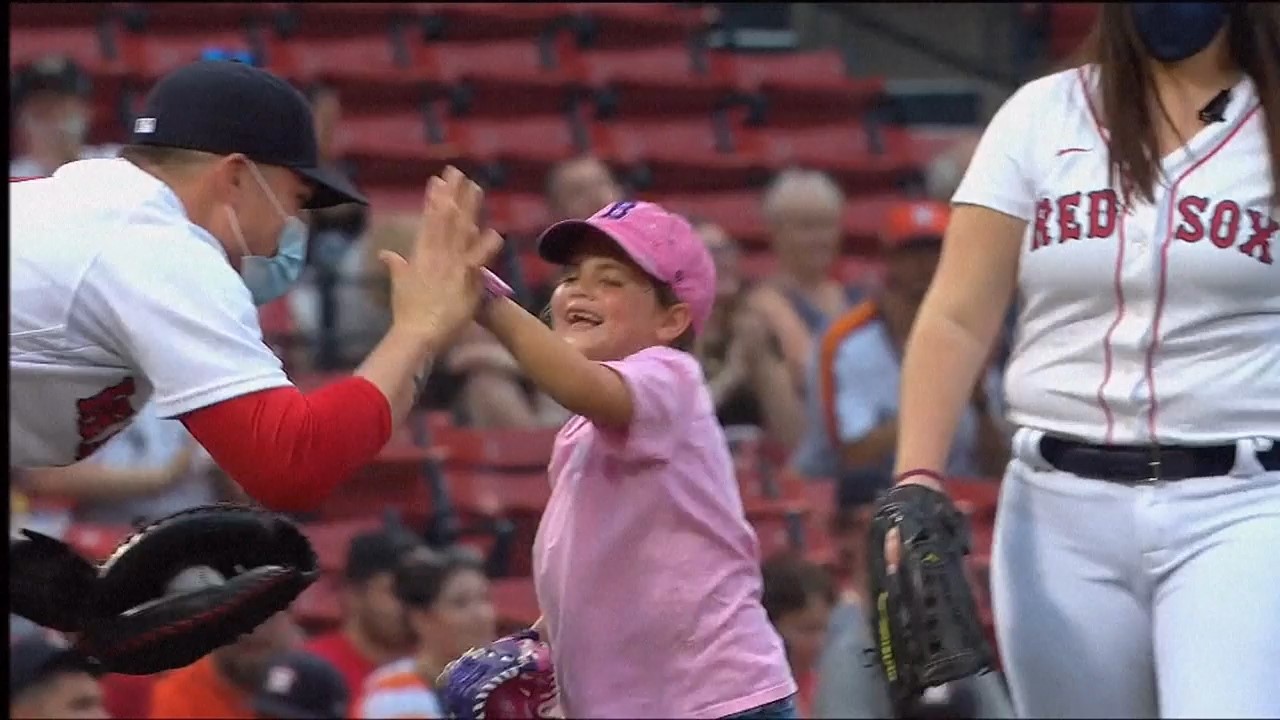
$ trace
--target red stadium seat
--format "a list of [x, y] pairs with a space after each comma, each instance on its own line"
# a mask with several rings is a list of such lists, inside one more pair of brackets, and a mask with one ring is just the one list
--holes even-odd
[[238, 30], [213, 30], [197, 34], [157, 35], [133, 33], [119, 33], [121, 57], [128, 73], [133, 79], [149, 83], [177, 68], [199, 59], [204, 51], [215, 48], [228, 51], [250, 53], [252, 49], [247, 32]]
[[452, 468], [447, 473], [451, 499], [461, 508], [466, 508], [475, 515], [482, 517], [530, 515], [534, 517], [540, 516], [550, 497], [550, 488], [545, 467], [539, 470], [522, 472], [489, 472]]
[[903, 180], [919, 170], [918, 164], [910, 157], [900, 153], [874, 154], [866, 129], [853, 122], [806, 127], [744, 128], [739, 131], [742, 149], [770, 169], [778, 170], [797, 165], [824, 170], [837, 177], [847, 192], [870, 192], [892, 190]]
[[[339, 131], [338, 141], [342, 154], [355, 162], [362, 183], [402, 188], [405, 192], [417, 193], [417, 198], [410, 205], [420, 211], [426, 182], [432, 174], [441, 171], [449, 162], [458, 163], [459, 153], [457, 148], [447, 143], [429, 143], [425, 121], [420, 111], [413, 111], [364, 116], [345, 116]], [[470, 166], [463, 166], [464, 171], [470, 170]]]
[[114, 4], [114, 12], [128, 21], [133, 29], [151, 34], [201, 34], [213, 31], [246, 28], [250, 22], [267, 19], [282, 8], [285, 3], [267, 2], [228, 2], [206, 3], [180, 2], [127, 2]]
[[290, 607], [291, 612], [297, 622], [310, 634], [317, 634], [337, 627], [342, 621], [341, 581], [339, 577], [332, 574], [322, 574], [318, 580], [301, 593]]
[[446, 140], [457, 147], [461, 154], [483, 163], [496, 163], [503, 169], [503, 187], [533, 191], [542, 188], [548, 173], [555, 164], [575, 154], [578, 149], [572, 128], [564, 114], [545, 115], [518, 115], [506, 120], [483, 118], [456, 119], [447, 125]]
[[519, 261], [526, 283], [532, 287], [546, 287], [555, 281], [559, 270], [556, 266], [542, 259], [535, 250], [532, 249], [519, 253]]
[[424, 199], [425, 185], [417, 187], [411, 185], [395, 186], [366, 186], [362, 188], [369, 200], [372, 211], [380, 215], [391, 214], [418, 214], [422, 212]]
[[884, 84], [881, 78], [854, 79], [847, 77], [843, 57], [831, 49], [810, 52], [756, 53], [719, 52], [712, 55], [711, 65], [717, 75], [725, 77], [740, 91], [761, 94], [768, 104], [767, 120], [770, 124], [811, 123], [816, 121], [853, 119], [875, 103], [884, 92]]
[[644, 166], [652, 175], [653, 192], [693, 192], [714, 190], [727, 186], [748, 186], [762, 175], [759, 165], [747, 156], [719, 151], [716, 128], [709, 117], [635, 122], [623, 120], [593, 123], [591, 127], [592, 144], [597, 154], [615, 166]]
[[404, 67], [398, 66], [391, 37], [388, 33], [374, 32], [333, 38], [300, 38], [289, 40], [271, 39], [265, 47], [265, 64], [270, 70], [299, 84], [322, 79], [336, 86], [345, 105], [364, 113], [393, 108], [416, 109], [420, 107], [421, 92], [416, 92], [422, 81]]
[[[486, 195], [485, 201], [491, 225], [504, 236], [510, 235], [520, 239], [530, 239], [536, 236], [550, 224], [551, 219], [545, 199], [542, 195], [533, 193], [494, 193]], [[510, 243], [512, 238], [507, 238]]]
[[76, 26], [91, 26], [103, 19], [107, 7], [107, 3], [85, 3], [15, 2], [8, 5], [10, 30], [11, 37], [20, 28], [53, 28], [64, 29]]
[[430, 3], [420, 11], [430, 22], [436, 24], [436, 31], [441, 38], [448, 41], [481, 41], [527, 39], [535, 37], [552, 26], [558, 20], [569, 15], [573, 7], [571, 3], [542, 2], [534, 3], [498, 3], [478, 2], [474, 3]]
[[1082, 3], [1052, 2], [1048, 4], [1049, 14], [1049, 53], [1052, 60], [1059, 60], [1067, 57], [1077, 50], [1088, 34], [1099, 12], [1099, 3]]
[[398, 22], [412, 21], [430, 4], [406, 2], [293, 2], [284, 3], [291, 35], [295, 37], [338, 37], [358, 33], [370, 33], [388, 31]]
[[683, 41], [705, 24], [705, 17], [702, 10], [684, 7], [671, 3], [573, 3], [575, 15], [589, 21], [593, 29], [588, 42], [592, 47], [635, 47]]
[[377, 514], [344, 520], [315, 521], [304, 524], [302, 529], [309, 539], [316, 554], [322, 571], [340, 573], [344, 571], [346, 559], [351, 541], [358, 535], [376, 530], [382, 526], [382, 519]]
[[498, 578], [491, 581], [491, 591], [500, 622], [523, 627], [527, 627], [537, 620], [540, 614], [533, 582], [531, 578]]
[[49, 55], [64, 55], [79, 64], [90, 74], [97, 74], [106, 66], [99, 30], [91, 26], [80, 27], [31, 27], [13, 28], [10, 33], [10, 67], [15, 68]]
[[994, 523], [1001, 485], [1000, 481], [987, 479], [948, 479], [944, 485], [948, 493], [959, 508], [977, 522]]
[[434, 445], [442, 449], [447, 467], [517, 471], [521, 470], [545, 472], [550, 460], [557, 428], [519, 429], [513, 428], [486, 430], [471, 428], [435, 426], [431, 431], [431, 439]]
[[464, 114], [509, 118], [527, 114], [563, 113], [569, 104], [573, 82], [571, 76], [562, 69], [547, 64], [537, 44], [529, 39], [505, 42], [473, 43], [410, 43], [410, 61], [427, 84], [445, 90], [453, 90]]
[[320, 516], [325, 519], [354, 519], [370, 515], [379, 516], [387, 508], [398, 509], [406, 523], [413, 527], [422, 527], [435, 506], [423, 472], [424, 463], [438, 458], [438, 454], [429, 449], [415, 447], [403, 441], [393, 440], [374, 462], [356, 472], [350, 479], [338, 486], [320, 508]]
[[622, 118], [707, 114], [723, 104], [733, 89], [724, 80], [695, 72], [693, 58], [688, 47], [682, 43], [630, 49], [597, 50], [583, 53], [573, 62], [575, 75], [585, 87], [608, 88], [615, 94], [616, 112]]

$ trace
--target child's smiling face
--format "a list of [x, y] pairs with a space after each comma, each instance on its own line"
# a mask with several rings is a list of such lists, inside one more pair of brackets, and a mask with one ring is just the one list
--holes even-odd
[[679, 303], [664, 307], [654, 281], [613, 242], [599, 235], [588, 234], [577, 243], [551, 300], [552, 327], [555, 333], [590, 359], [596, 361], [619, 360], [650, 346], [670, 344], [688, 327], [690, 318], [687, 306]]

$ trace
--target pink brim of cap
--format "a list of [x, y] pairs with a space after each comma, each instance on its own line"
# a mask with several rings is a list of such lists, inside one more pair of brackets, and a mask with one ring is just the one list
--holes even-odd
[[657, 271], [654, 263], [642, 249], [644, 245], [634, 239], [625, 231], [625, 227], [608, 223], [597, 223], [590, 220], [571, 219], [558, 222], [546, 229], [540, 236], [537, 242], [538, 255], [550, 263], [561, 265], [568, 264], [572, 258], [573, 249], [581, 240], [592, 234], [596, 234], [613, 242], [621, 248], [626, 255], [651, 277], [663, 283], [670, 283], [668, 279], [662, 277]]

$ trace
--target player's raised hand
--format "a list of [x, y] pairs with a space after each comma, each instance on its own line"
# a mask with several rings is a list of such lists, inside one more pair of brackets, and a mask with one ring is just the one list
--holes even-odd
[[492, 230], [481, 230], [477, 222], [483, 196], [481, 188], [451, 165], [439, 176], [432, 177], [427, 185], [421, 226], [411, 256], [407, 258], [390, 251], [382, 251], [379, 255], [390, 273], [393, 325], [445, 341], [471, 320], [483, 292], [482, 268], [501, 248], [501, 237]]

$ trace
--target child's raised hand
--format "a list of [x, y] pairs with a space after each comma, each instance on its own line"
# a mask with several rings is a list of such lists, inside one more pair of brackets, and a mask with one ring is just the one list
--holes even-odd
[[379, 259], [386, 264], [390, 276], [393, 325], [438, 340], [445, 340], [457, 332], [472, 318], [483, 291], [482, 267], [500, 250], [502, 239], [493, 229], [481, 231], [477, 222], [483, 196], [481, 188], [452, 165], [440, 176], [431, 177], [427, 185], [422, 224], [409, 259], [386, 249], [379, 253]]

